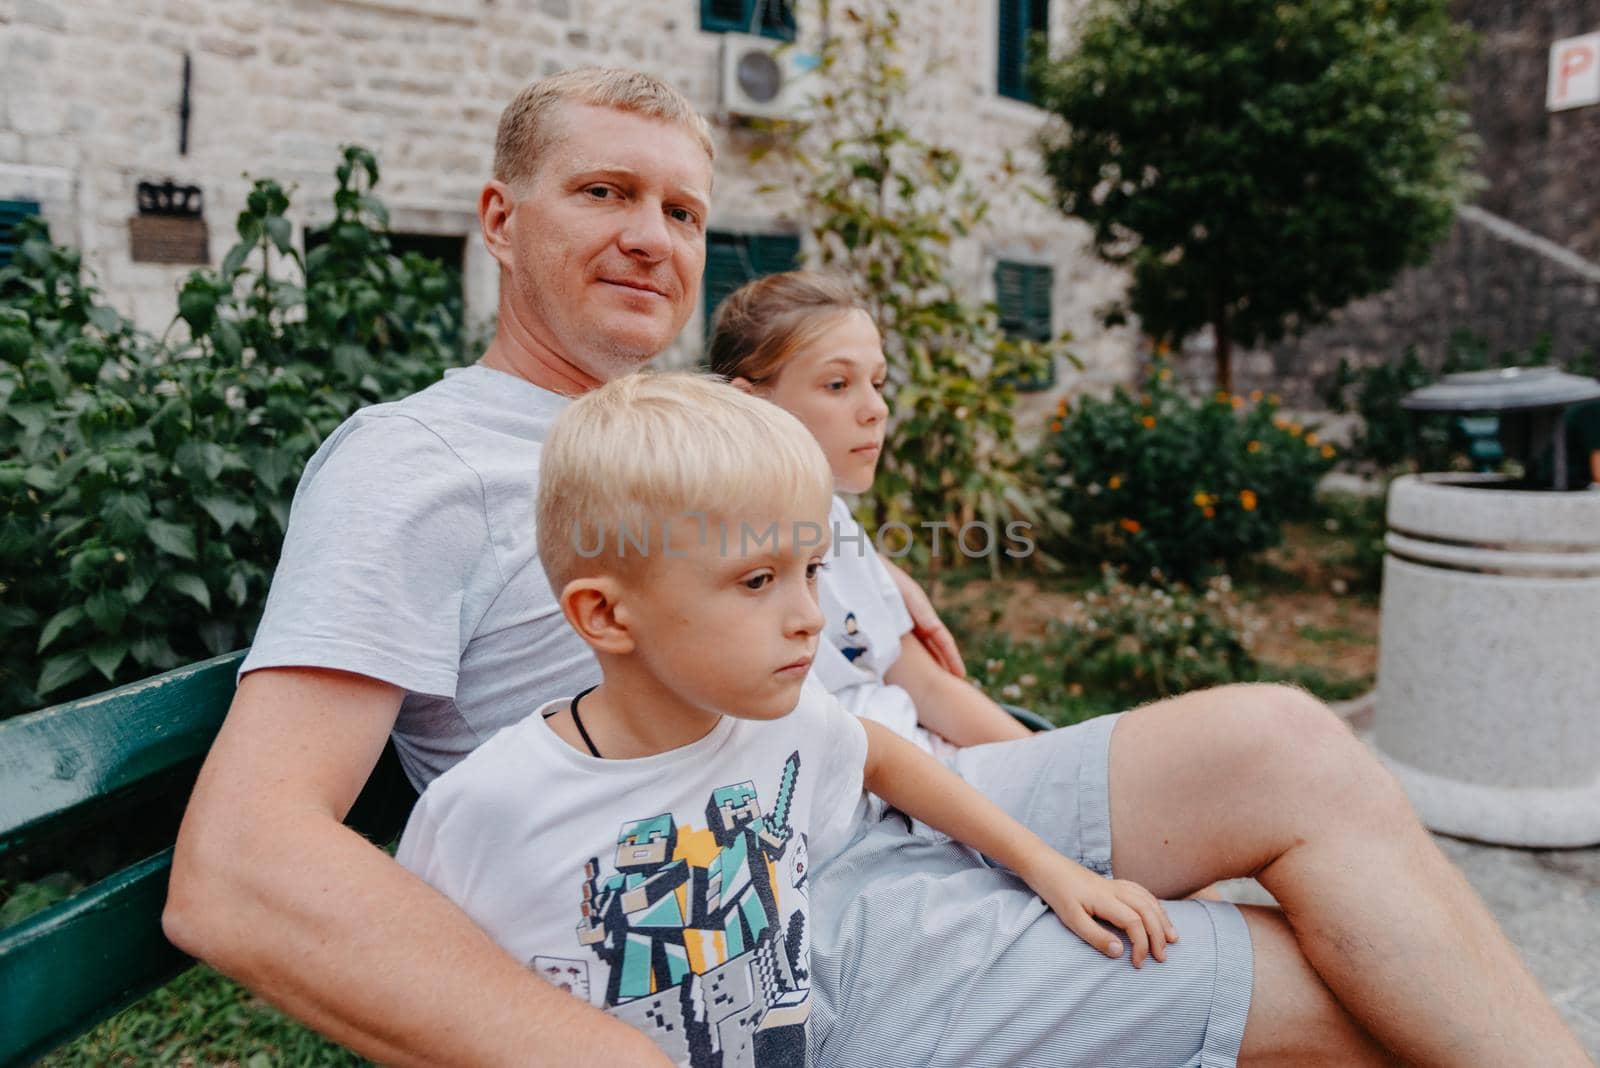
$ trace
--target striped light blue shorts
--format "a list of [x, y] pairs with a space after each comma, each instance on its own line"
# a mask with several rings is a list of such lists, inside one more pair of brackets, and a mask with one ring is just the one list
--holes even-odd
[[[1164, 903], [1181, 939], [1167, 948], [1168, 961], [1133, 969], [1126, 958], [1110, 960], [1072, 934], [1022, 882], [937, 832], [892, 811], [863, 821], [850, 845], [813, 868], [812, 1051], [816, 1068], [879, 1068], [1068, 1065], [1086, 1068], [1220, 1068], [1236, 1065], [1252, 988], [1252, 955], [1247, 927], [1235, 906], [1205, 900]], [[1104, 717], [1030, 738], [964, 749], [948, 761], [954, 770], [1068, 856], [1105, 875], [1112, 871], [1107, 780], [1110, 733], [1117, 717]]]

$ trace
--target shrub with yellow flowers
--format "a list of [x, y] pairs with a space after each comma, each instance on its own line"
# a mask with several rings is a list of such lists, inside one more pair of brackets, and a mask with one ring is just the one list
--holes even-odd
[[1281, 542], [1284, 522], [1313, 515], [1316, 482], [1333, 464], [1338, 450], [1318, 437], [1316, 430], [1281, 412], [1276, 396], [1257, 393], [1244, 396], [1221, 393], [1197, 399], [1182, 392], [1164, 365], [1158, 362], [1136, 392], [1119, 389], [1106, 399], [1084, 398], [1059, 408], [1041, 447], [1040, 464], [1072, 526], [1054, 550], [1059, 559], [1088, 555], [1095, 559], [1129, 563], [1142, 570], [1154, 567], [1173, 579], [1192, 580]]

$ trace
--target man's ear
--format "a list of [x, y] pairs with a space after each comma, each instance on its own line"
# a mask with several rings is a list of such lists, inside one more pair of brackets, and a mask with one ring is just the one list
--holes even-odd
[[755, 386], [752, 381], [742, 376], [736, 376], [730, 380], [730, 384], [742, 392], [753, 395], [755, 394]]
[[511, 214], [516, 201], [506, 184], [497, 180], [489, 180], [480, 192], [478, 211], [481, 232], [487, 249], [503, 268], [509, 269], [511, 265]]
[[575, 579], [567, 583], [560, 595], [561, 608], [569, 624], [585, 642], [598, 653], [621, 655], [634, 651], [634, 641], [625, 621], [619, 619], [617, 610], [622, 586], [611, 576], [595, 576]]

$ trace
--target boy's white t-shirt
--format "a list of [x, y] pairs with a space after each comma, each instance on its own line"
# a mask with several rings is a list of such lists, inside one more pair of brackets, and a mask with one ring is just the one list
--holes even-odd
[[856, 521], [844, 501], [835, 495], [829, 514], [834, 547], [818, 580], [819, 600], [825, 619], [824, 630], [810, 674], [854, 714], [877, 722], [935, 754], [949, 747], [949, 743], [921, 727], [912, 698], [904, 689], [884, 682], [884, 676], [899, 657], [902, 637], [914, 626], [902, 597], [866, 533]]
[[410, 816], [396, 859], [457, 904], [506, 951], [552, 982], [644, 1031], [681, 1065], [717, 1063], [765, 1068], [805, 1064], [809, 1008], [809, 872], [811, 864], [845, 846], [862, 811], [866, 736], [858, 721], [811, 682], [793, 713], [774, 721], [724, 719], [702, 739], [666, 753], [632, 760], [600, 759], [572, 748], [537, 714], [503, 729], [427, 787]]

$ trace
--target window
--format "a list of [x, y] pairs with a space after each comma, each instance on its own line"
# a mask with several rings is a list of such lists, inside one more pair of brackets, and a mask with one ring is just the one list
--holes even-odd
[[758, 277], [793, 269], [797, 266], [800, 253], [799, 235], [787, 234], [755, 235], [713, 231], [707, 234], [707, 257], [702, 286], [705, 316], [704, 334], [709, 339], [714, 312], [724, 299], [743, 284]]
[[998, 67], [997, 90], [1000, 95], [1030, 103], [1034, 101], [1034, 93], [1027, 77], [1027, 64], [1033, 53], [1033, 35], [1048, 32], [1048, 0], [998, 0]]
[[794, 12], [794, 0], [700, 0], [701, 9], [700, 24], [702, 30], [710, 32], [730, 32], [751, 33], [792, 42], [796, 35], [796, 22]]
[[14, 255], [18, 242], [17, 231], [23, 219], [40, 213], [40, 205], [37, 201], [19, 200], [0, 200], [0, 267], [8, 265]]
[[[1008, 335], [1038, 342], [1048, 342], [1053, 336], [1052, 311], [1053, 267], [1002, 260], [997, 263], [995, 270], [996, 302], [999, 310], [1000, 326]], [[1055, 383], [1054, 363], [1041, 376], [1019, 379], [1014, 384], [1019, 390], [1034, 391], [1048, 388]]]

